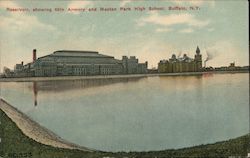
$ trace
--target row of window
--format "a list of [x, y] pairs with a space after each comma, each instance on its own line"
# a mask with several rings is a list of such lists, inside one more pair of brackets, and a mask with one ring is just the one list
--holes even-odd
[[74, 68], [74, 74], [77, 75], [86, 75], [87, 73], [87, 72], [86, 68]]

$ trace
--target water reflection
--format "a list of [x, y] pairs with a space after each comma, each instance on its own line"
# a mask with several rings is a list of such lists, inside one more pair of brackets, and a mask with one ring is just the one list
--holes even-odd
[[82, 89], [86, 89], [95, 87], [99, 87], [108, 85], [112, 84], [121, 83], [136, 82], [145, 77], [136, 77], [134, 78], [118, 78], [98, 79], [89, 79], [77, 80], [73, 80], [53, 81], [34, 81], [31, 88], [29, 84], [28, 87], [31, 91], [33, 88], [34, 102], [34, 106], [37, 106], [38, 104], [38, 92], [41, 91], [39, 92], [51, 93], [68, 91], [73, 90]]
[[37, 106], [37, 97], [38, 93], [37, 86], [37, 82], [33, 82], [33, 86], [34, 100], [34, 106]]
[[134, 151], [161, 150], [169, 148], [179, 148], [202, 144], [212, 143], [240, 136], [248, 132], [249, 116], [249, 74], [203, 74], [205, 75], [181, 76], [160, 76], [140, 78], [124, 79], [108, 79], [86, 80], [58, 81], [34, 82], [0, 82], [1, 90], [1, 96], [11, 104], [45, 127], [53, 131], [61, 137], [74, 143], [96, 149], [108, 151]]
[[203, 73], [202, 76], [205, 77], [213, 77], [214, 74], [211, 72], [206, 72], [208, 73]]

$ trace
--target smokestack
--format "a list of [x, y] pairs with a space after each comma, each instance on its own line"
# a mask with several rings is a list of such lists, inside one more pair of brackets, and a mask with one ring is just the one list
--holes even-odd
[[23, 60], [21, 63], [22, 67], [23, 65]]
[[33, 62], [37, 61], [36, 60], [36, 49], [33, 49]]

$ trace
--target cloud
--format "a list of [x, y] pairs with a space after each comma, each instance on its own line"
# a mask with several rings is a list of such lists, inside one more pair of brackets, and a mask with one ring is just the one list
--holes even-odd
[[1, 8], [5, 9], [9, 7], [14, 8], [20, 8], [20, 7], [17, 3], [10, 0], [5, 0], [7, 1], [0, 1], [0, 8]]
[[73, 1], [68, 4], [68, 8], [74, 8], [85, 7], [93, 4], [93, 2], [89, 1]]
[[157, 27], [156, 32], [170, 32], [174, 30], [171, 28], [158, 28]]
[[215, 1], [211, 0], [210, 1], [206, 0], [191, 0], [185, 1], [176, 0], [172, 1], [172, 2], [179, 5], [181, 5], [185, 4], [199, 6], [206, 5], [206, 4], [212, 7], [216, 6], [215, 5]]
[[165, 41], [157, 40], [151, 40], [149, 41], [141, 42], [140, 46], [134, 49], [133, 48], [133, 53], [136, 54], [136, 55], [140, 62], [143, 62], [148, 61], [149, 68], [156, 67], [157, 67], [158, 62], [163, 59], [166, 59], [171, 56], [172, 52], [176, 52], [177, 51], [172, 44], [168, 43], [167, 45]]
[[[48, 39], [52, 39], [58, 35], [58, 29], [52, 25], [44, 23], [37, 17], [31, 14], [22, 12], [23, 13], [16, 13], [6, 12], [5, 14], [1, 14], [0, 17], [1, 21], [0, 22], [0, 32], [1, 36], [0, 41], [1, 45], [0, 54], [0, 72], [2, 71], [2, 67], [5, 66], [9, 67], [13, 69], [14, 64], [23, 61], [26, 63], [31, 61], [31, 55], [30, 51], [34, 46], [41, 48], [42, 46], [46, 46], [48, 42], [44, 42], [44, 38]], [[13, 8], [25, 8], [17, 3], [12, 1], [0, 1], [0, 9]], [[51, 33], [54, 33], [52, 38]]]
[[[38, 18], [36, 16], [25, 14], [27, 13], [14, 14], [16, 13], [11, 13], [4, 15], [0, 15], [0, 20], [1, 18], [0, 25], [0, 29], [3, 30], [7, 30], [7, 32], [15, 31], [15, 32], [19, 31], [23, 31], [26, 32], [31, 31], [34, 29], [40, 29], [44, 30], [53, 31], [57, 29], [54, 26], [40, 22]], [[13, 1], [10, 1], [6, 0], [8, 1], [0, 1], [0, 8], [4, 8], [5, 9], [9, 7], [10, 8], [24, 8], [17, 3]]]
[[186, 28], [188, 29], [183, 29], [178, 32], [182, 33], [191, 33], [195, 31], [191, 28]]
[[215, 5], [215, 1], [210, 0], [212, 1], [202, 0], [192, 0], [194, 1], [189, 1], [189, 3], [197, 6], [201, 6], [207, 4], [211, 6], [212, 7], [216, 6]]
[[123, 7], [127, 5], [127, 4], [132, 2], [132, 0], [122, 0], [120, 4], [120, 7]]
[[155, 24], [165, 26], [170, 26], [180, 24], [182, 24], [195, 27], [202, 27], [206, 26], [211, 22], [208, 20], [199, 20], [195, 18], [196, 17], [192, 15], [187, 13], [177, 14], [164, 15], [160, 15], [156, 12], [153, 12], [147, 17], [142, 18], [137, 21], [137, 24], [140, 26], [142, 26], [146, 24], [147, 23]]
[[206, 51], [214, 51], [213, 54], [215, 57], [214, 56], [213, 60], [209, 60], [206, 64], [208, 66], [212, 65], [212, 66], [216, 67], [217, 66], [227, 66], [232, 62], [236, 62], [236, 65], [239, 66], [239, 65], [241, 66], [248, 65], [249, 61], [249, 57], [247, 52], [233, 41], [226, 39], [228, 40], [224, 40], [218, 41], [209, 45], [202, 51], [203, 59], [204, 60], [205, 60], [207, 56]]
[[4, 30], [9, 30], [9, 31], [13, 30], [18, 31], [31, 31], [34, 29], [40, 29], [49, 31], [53, 31], [57, 29], [54, 26], [42, 23], [43, 22], [40, 22], [36, 16], [31, 16], [24, 14], [18, 15], [20, 14], [12, 14], [9, 16], [0, 16], [1, 20], [0, 24], [0, 28]]
[[193, 15], [187, 13], [177, 14], [164, 15], [160, 15], [156, 12], [153, 12], [149, 14], [149, 16], [141, 18], [136, 21], [138, 26], [144, 26], [147, 24], [153, 24], [161, 26], [164, 26], [164, 30], [163, 28], [158, 28], [154, 31], [159, 32], [168, 32], [173, 31], [173, 29], [169, 27], [173, 27], [175, 25], [183, 25], [184, 27], [188, 26], [188, 28], [178, 31], [181, 33], [190, 33], [194, 32], [195, 28], [202, 28], [210, 24], [210, 20], [200, 20], [198, 19]]

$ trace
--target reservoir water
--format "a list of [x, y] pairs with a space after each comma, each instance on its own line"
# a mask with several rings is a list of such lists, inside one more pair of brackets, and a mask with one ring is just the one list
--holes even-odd
[[54, 132], [62, 138], [77, 144], [91, 148], [108, 151], [140, 151], [157, 150], [186, 147], [203, 144], [212, 143], [237, 137], [249, 133], [249, 73], [236, 73], [234, 74], [208, 74], [189, 76], [163, 76], [123, 79], [101, 79], [62, 81], [24, 82], [0, 82], [1, 90], [1, 97], [40, 124]]

